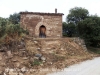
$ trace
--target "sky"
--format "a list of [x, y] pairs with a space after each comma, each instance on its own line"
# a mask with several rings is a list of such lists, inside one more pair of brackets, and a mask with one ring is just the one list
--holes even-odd
[[10, 14], [17, 13], [22, 11], [37, 12], [46, 12], [53, 13], [55, 12], [55, 8], [57, 8], [58, 12], [57, 10], [58, 13], [62, 13], [64, 14], [63, 19], [64, 22], [66, 18], [66, 17], [69, 13], [69, 10], [72, 8], [77, 7], [81, 7], [87, 9], [89, 11], [90, 15], [95, 15], [96, 13], [99, 17], [100, 15], [100, 0], [0, 0], [0, 17], [4, 17], [5, 18], [9, 17]]

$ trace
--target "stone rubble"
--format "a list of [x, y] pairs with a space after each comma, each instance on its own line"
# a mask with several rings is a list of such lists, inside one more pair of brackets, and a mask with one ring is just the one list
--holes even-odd
[[[11, 50], [9, 49], [7, 50], [5, 46], [0, 47], [0, 75], [39, 75], [35, 72], [37, 72], [37, 70], [34, 70], [34, 74], [31, 72], [26, 70], [33, 69], [37, 69], [47, 67], [53, 67], [60, 68], [67, 64], [73, 63], [79, 61], [75, 59], [75, 58], [77, 55], [79, 60], [80, 59], [79, 56], [84, 56], [84, 59], [88, 58], [86, 57], [90, 58], [89, 53], [88, 53], [85, 45], [82, 40], [78, 38], [78, 41], [75, 37], [75, 39], [71, 39], [67, 38], [68, 39], [48, 39], [44, 40], [42, 39], [38, 39], [36, 42], [36, 39], [30, 40], [31, 39], [26, 40], [24, 39], [25, 41], [21, 43], [19, 43], [16, 47], [17, 50], [14, 49], [16, 48], [11, 48]], [[11, 71], [15, 69], [17, 69], [20, 71]], [[93, 56], [94, 55], [90, 56], [93, 57]], [[20, 45], [20, 49], [19, 47]], [[74, 58], [72, 58], [73, 56]], [[66, 59], [66, 63], [65, 61]], [[68, 63], [69, 62], [71, 63]]]

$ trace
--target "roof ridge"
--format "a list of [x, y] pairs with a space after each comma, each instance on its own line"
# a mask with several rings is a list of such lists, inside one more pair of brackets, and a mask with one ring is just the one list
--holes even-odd
[[50, 15], [65, 15], [62, 13], [51, 13], [47, 12], [49, 13], [41, 12], [20, 12], [20, 14], [37, 14]]

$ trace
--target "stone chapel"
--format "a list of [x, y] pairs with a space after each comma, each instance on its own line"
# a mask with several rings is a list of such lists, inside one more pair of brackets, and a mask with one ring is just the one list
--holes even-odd
[[65, 14], [61, 13], [57, 13], [57, 9], [55, 9], [55, 13], [49, 13], [35, 12], [20, 12], [20, 21], [21, 25], [23, 28], [28, 30], [29, 31], [29, 35], [36, 38], [61, 38], [62, 36], [62, 16]]

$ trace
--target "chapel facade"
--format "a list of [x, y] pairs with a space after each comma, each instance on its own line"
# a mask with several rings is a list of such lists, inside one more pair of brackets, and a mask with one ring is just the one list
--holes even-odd
[[21, 25], [23, 28], [28, 30], [29, 31], [29, 35], [33, 36], [31, 37], [40, 38], [61, 38], [62, 36], [62, 19], [63, 13], [57, 13], [57, 9], [55, 9], [55, 13], [48, 13], [34, 12], [20, 12], [20, 21]]

